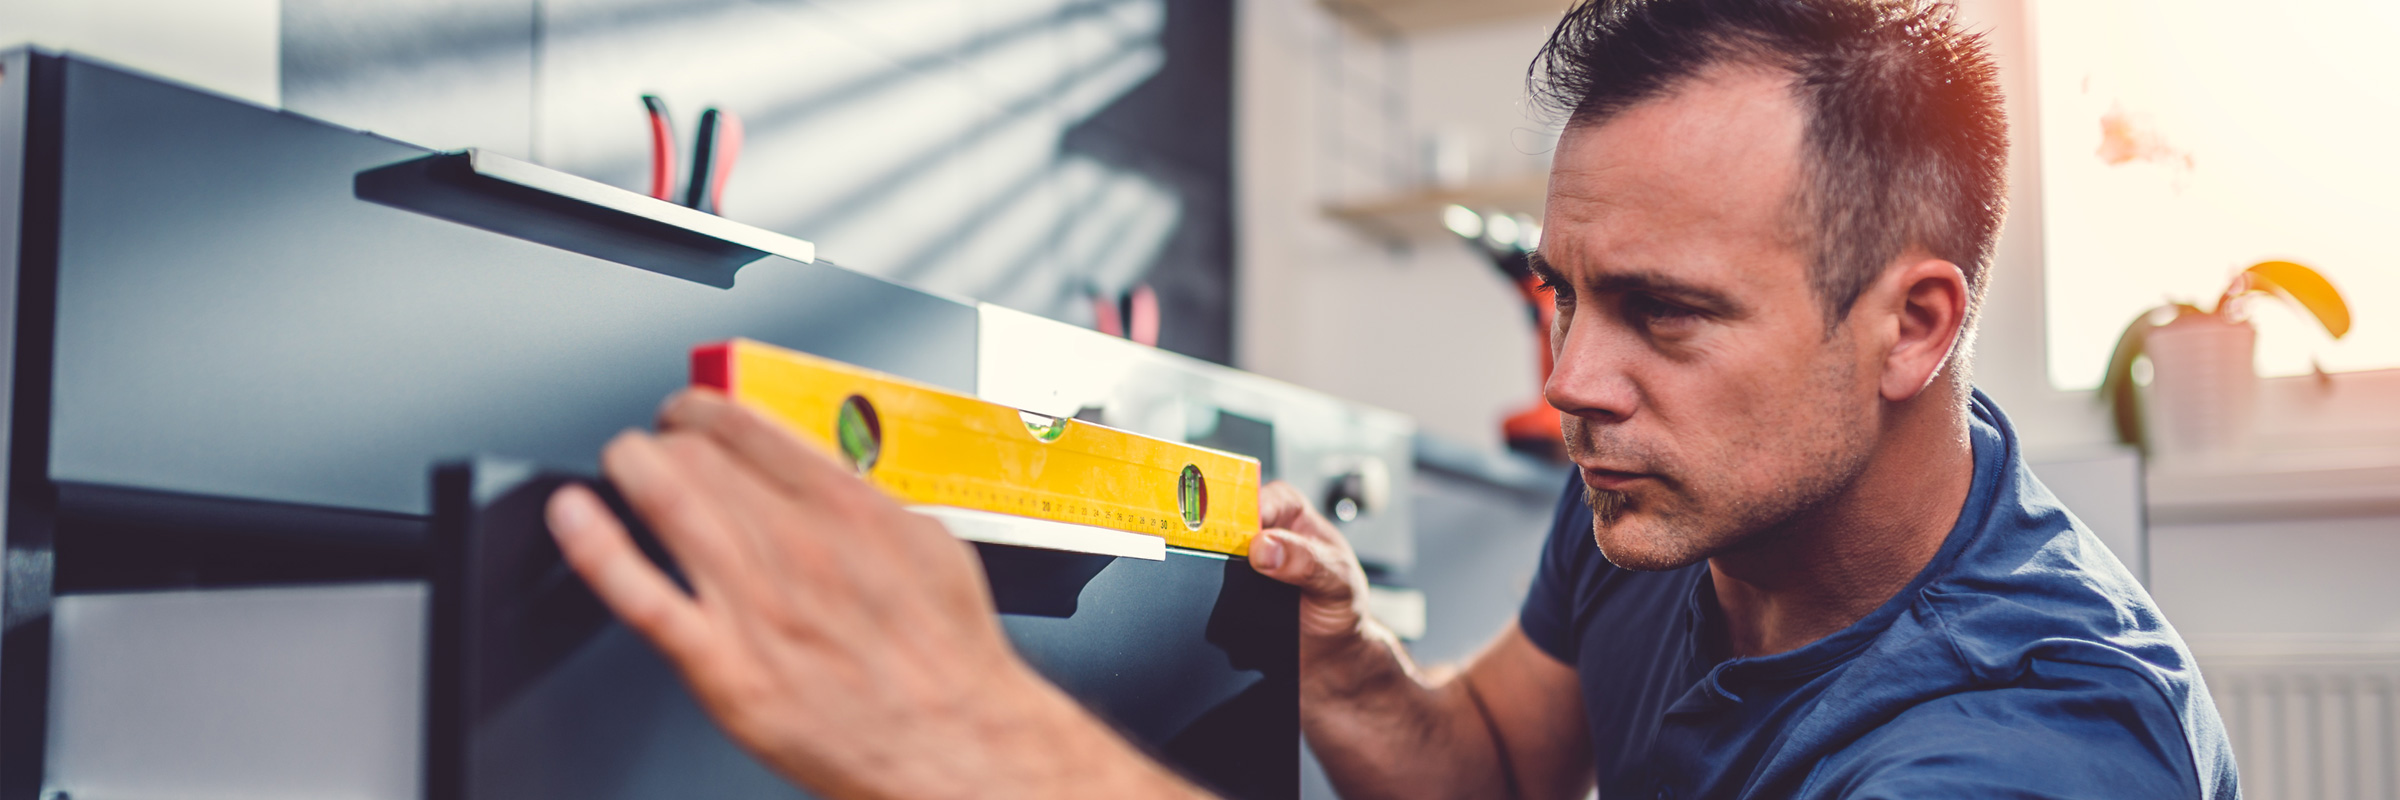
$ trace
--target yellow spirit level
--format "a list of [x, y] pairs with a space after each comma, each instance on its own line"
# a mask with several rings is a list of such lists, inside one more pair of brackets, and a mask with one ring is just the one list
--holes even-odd
[[[692, 380], [766, 412], [847, 463], [869, 481], [904, 503], [942, 519], [961, 538], [1162, 559], [1165, 546], [1244, 556], [1260, 524], [1257, 502], [1261, 471], [1256, 459], [1130, 433], [1071, 418], [1045, 417], [835, 361], [738, 338], [693, 350]], [[1057, 528], [1019, 522], [1064, 523]]]

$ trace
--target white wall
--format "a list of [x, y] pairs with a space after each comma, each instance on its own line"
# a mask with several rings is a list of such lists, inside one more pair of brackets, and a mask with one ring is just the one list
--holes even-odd
[[2400, 640], [2400, 594], [2390, 572], [2400, 561], [2400, 521], [2386, 516], [2208, 524], [2154, 525], [2152, 531], [2153, 590], [2182, 634], [2199, 645], [2266, 638], [2296, 638], [2334, 641], [2364, 639]]
[[[1237, 14], [1237, 138], [1240, 262], [1237, 272], [1236, 366], [1414, 416], [1424, 430], [1457, 440], [1498, 448], [1500, 418], [1537, 398], [1537, 341], [1514, 291], [1487, 262], [1460, 243], [1438, 242], [1399, 251], [1338, 226], [1319, 211], [1329, 197], [1325, 109], [1336, 101], [1320, 78], [1319, 48], [1341, 31], [1312, 0], [1243, 0]], [[1406, 92], [1416, 130], [1454, 129], [1487, 143], [1481, 169], [1534, 157], [1505, 152], [1512, 131], [1536, 127], [1519, 113], [1523, 69], [1547, 30], [1537, 21], [1473, 27], [1412, 40]]]
[[274, 0], [9, 0], [0, 3], [0, 48], [30, 42], [52, 49], [71, 50], [270, 106], [279, 105], [280, 1]]
[[[1428, 430], [1458, 440], [1497, 447], [1499, 418], [1536, 398], [1536, 344], [1512, 288], [1465, 246], [1442, 242], [1398, 252], [1330, 222], [1318, 210], [1330, 198], [1322, 166], [1325, 94], [1317, 52], [1338, 25], [1311, 0], [1243, 0], [1239, 9], [1237, 118], [1240, 261], [1237, 277], [1236, 364], [1253, 371], [1410, 414]], [[279, 105], [279, 0], [10, 0], [0, 4], [0, 45], [25, 41], [76, 51], [268, 105]], [[1479, 175], [1539, 169], [1547, 140], [1522, 113], [1522, 71], [1547, 28], [1540, 20], [1473, 27], [1412, 39], [1406, 93], [1414, 130], [1450, 132], [1474, 143]]]
[[1456, 28], [1416, 36], [1406, 40], [1408, 109], [1417, 131], [1460, 139], [1470, 157], [1470, 180], [1502, 179], [1547, 173], [1558, 126], [1528, 104], [1525, 89], [1529, 61], [1549, 35], [1553, 20], [1538, 17]]

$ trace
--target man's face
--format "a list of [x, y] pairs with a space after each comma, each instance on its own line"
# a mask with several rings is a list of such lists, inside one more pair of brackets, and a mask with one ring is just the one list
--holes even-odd
[[1808, 281], [1811, 242], [1793, 197], [1801, 179], [1804, 119], [1783, 72], [1723, 65], [1600, 123], [1571, 126], [1562, 137], [1552, 173], [1539, 268], [1558, 286], [1559, 315], [1550, 336], [1557, 364], [1544, 389], [1549, 402], [1564, 412], [1565, 446], [1592, 492], [1595, 539], [1608, 560], [1628, 569], [1671, 569], [1727, 552], [1835, 495], [1862, 471], [1874, 439], [1877, 395], [1873, 361], [1847, 323], [1828, 337], [1819, 301]]

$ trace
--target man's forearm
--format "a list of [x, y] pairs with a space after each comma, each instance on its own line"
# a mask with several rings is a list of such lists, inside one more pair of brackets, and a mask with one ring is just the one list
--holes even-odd
[[[971, 701], [954, 706], [933, 723], [941, 728], [918, 738], [948, 744], [922, 749], [890, 750], [854, 754], [855, 767], [839, 782], [827, 782], [824, 775], [786, 768], [786, 776], [827, 797], [860, 799], [969, 798], [1005, 800], [1214, 800], [1211, 796], [1145, 754], [1055, 686], [1027, 671], [1008, 670], [1008, 675], [979, 690]], [[776, 751], [760, 753], [775, 762]]]
[[1007, 797], [1044, 800], [1063, 798], [1170, 800], [1207, 800], [1212, 798], [1143, 753], [1056, 688], [1045, 683], [983, 716], [984, 734], [994, 745], [983, 754], [1005, 760], [971, 772], [974, 780], [955, 796], [984, 798]]
[[1302, 694], [1303, 727], [1334, 785], [1349, 797], [1501, 797], [1510, 794], [1510, 784], [1500, 746], [1461, 676], [1432, 681], [1413, 664], [1395, 635], [1370, 620], [1361, 626], [1360, 635], [1342, 644], [1303, 645]]

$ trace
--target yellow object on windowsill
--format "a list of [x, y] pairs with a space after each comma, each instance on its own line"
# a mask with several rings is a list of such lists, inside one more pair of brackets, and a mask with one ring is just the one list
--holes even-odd
[[2223, 324], [2248, 326], [2245, 305], [2253, 295], [2268, 295], [2289, 302], [2312, 315], [2336, 340], [2348, 333], [2352, 317], [2347, 303], [2333, 284], [2312, 268], [2290, 261], [2264, 261], [2252, 265], [2236, 275], [2210, 310], [2187, 303], [2174, 302], [2147, 310], [2133, 320], [2117, 342], [2097, 397], [2111, 405], [2117, 434], [2121, 442], [2145, 447], [2143, 413], [2133, 390], [2135, 362], [2147, 353], [2149, 338], [2154, 330], [2182, 322], [2189, 324], [2205, 320]]

